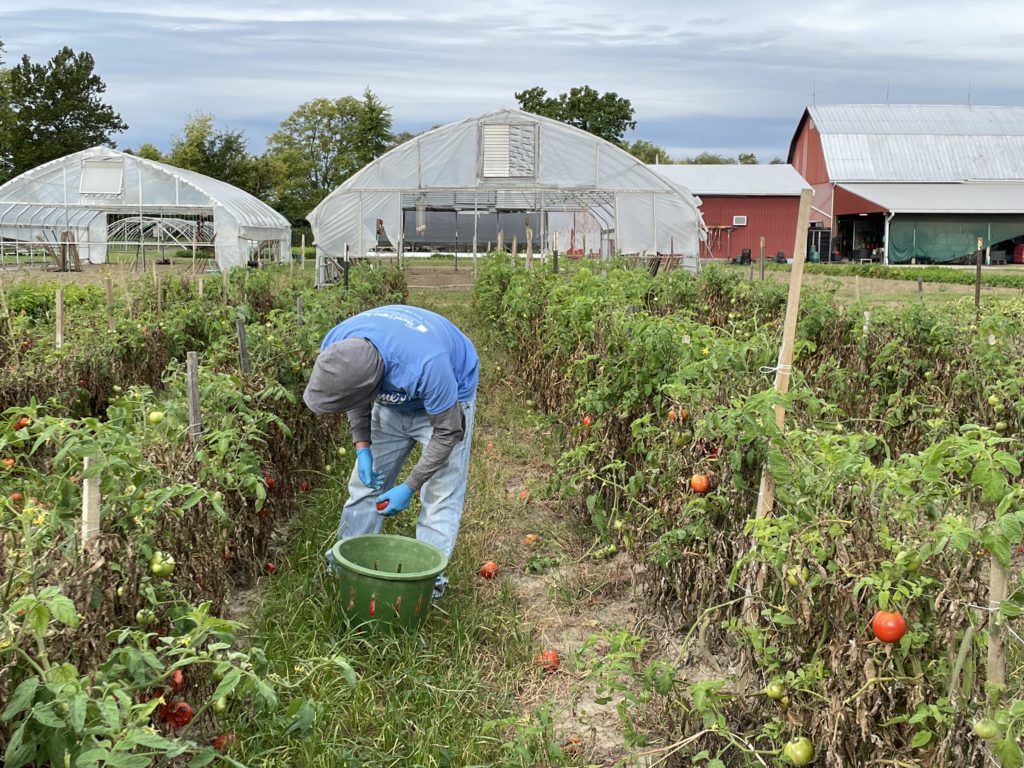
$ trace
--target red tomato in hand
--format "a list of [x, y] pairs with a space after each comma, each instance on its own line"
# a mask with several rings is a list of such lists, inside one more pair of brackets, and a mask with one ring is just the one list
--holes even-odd
[[907, 630], [907, 625], [905, 620], [899, 612], [880, 611], [875, 612], [872, 622], [872, 630], [877, 639], [886, 643], [896, 643], [904, 636]]

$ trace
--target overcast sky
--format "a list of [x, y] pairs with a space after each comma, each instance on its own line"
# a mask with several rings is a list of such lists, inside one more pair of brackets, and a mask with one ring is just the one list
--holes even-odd
[[798, 118], [807, 104], [876, 103], [890, 103], [967, 103], [997, 105], [1024, 105], [1024, 15], [1018, 2], [862, 0], [856, 2], [732, 0], [699, 3], [682, 0], [589, 0], [585, 3], [527, 0], [509, 3], [451, 0], [397, 0], [320, 2], [261, 0], [151, 3], [107, 0], [55, 3], [44, 0], [4, 0], [0, 6], [0, 32], [9, 65], [25, 54], [40, 62], [50, 58], [62, 44], [93, 53], [110, 102], [131, 128], [116, 138], [120, 148], [150, 142], [165, 150], [191, 111], [212, 112], [219, 127], [244, 130], [252, 152], [261, 152], [267, 135], [298, 105], [313, 98], [360, 94], [367, 86], [392, 108], [395, 130], [416, 131], [515, 104], [514, 92], [539, 84], [554, 95], [582, 83], [631, 99], [638, 127], [626, 137], [650, 140], [680, 157], [707, 150], [733, 155], [753, 150], [762, 161], [785, 155]]

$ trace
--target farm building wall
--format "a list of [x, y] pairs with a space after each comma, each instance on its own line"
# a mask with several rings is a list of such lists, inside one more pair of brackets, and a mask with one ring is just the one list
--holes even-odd
[[731, 232], [725, 231], [710, 244], [712, 258], [734, 258], [739, 256], [744, 248], [749, 248], [753, 257], [758, 258], [760, 237], [764, 236], [766, 240], [766, 255], [770, 258], [780, 251], [784, 252], [787, 258], [792, 256], [795, 241], [797, 220], [799, 211], [799, 197], [785, 196], [762, 197], [701, 196], [701, 209], [706, 227], [731, 226], [735, 215], [747, 215], [747, 225], [734, 227]]

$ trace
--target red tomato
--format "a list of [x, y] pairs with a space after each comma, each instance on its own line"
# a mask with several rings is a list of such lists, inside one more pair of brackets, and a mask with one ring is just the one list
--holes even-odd
[[522, 490], [519, 494], [519, 499], [522, 501], [527, 501], [530, 494], [529, 490]]
[[303, 480], [299, 487], [300, 492], [307, 492], [311, 490], [311, 484], [309, 480]]
[[185, 726], [191, 721], [193, 714], [192, 708], [187, 702], [181, 701], [169, 701], [159, 707], [158, 712], [161, 719], [166, 722], [173, 728], [180, 728]]
[[554, 672], [558, 670], [560, 666], [560, 658], [558, 652], [553, 649], [547, 649], [538, 658], [537, 662], [546, 672]]
[[183, 673], [181, 669], [176, 669], [172, 674], [169, 684], [170, 690], [171, 692], [176, 693], [183, 689], [184, 684]]
[[488, 561], [482, 565], [479, 572], [481, 577], [488, 580], [493, 579], [499, 571], [499, 567], [497, 563], [493, 561]]
[[591, 415], [585, 415], [582, 420], [582, 423], [585, 428], [590, 428], [593, 422]]
[[15, 425], [15, 430], [20, 430], [29, 426], [31, 422], [27, 416], [21, 416], [17, 421]]
[[704, 494], [709, 490], [711, 485], [709, 476], [705, 474], [694, 474], [690, 480], [690, 486], [695, 493]]
[[268, 474], [267, 473], [264, 477], [265, 484], [268, 490], [269, 491], [273, 491], [276, 485], [276, 482], [273, 477]]
[[376, 502], [376, 507], [377, 511], [383, 511], [389, 506], [390, 502], [389, 500], [384, 500]]
[[236, 739], [234, 732], [227, 734], [222, 734], [215, 737], [211, 740], [211, 745], [218, 751], [223, 751], [228, 744], [233, 744]]
[[880, 610], [874, 614], [871, 625], [875, 637], [884, 643], [896, 643], [904, 636], [907, 630], [907, 625], [905, 620], [899, 612], [889, 612]]
[[269, 561], [265, 563], [264, 569], [269, 573], [272, 574], [276, 572], [276, 567], [274, 563]]
[[12, 492], [9, 496], [10, 501], [13, 503], [20, 503], [23, 499], [23, 495], [19, 492]]

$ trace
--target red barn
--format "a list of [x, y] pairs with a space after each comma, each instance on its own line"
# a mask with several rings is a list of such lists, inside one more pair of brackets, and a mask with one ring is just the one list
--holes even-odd
[[841, 257], [856, 261], [881, 261], [885, 263], [936, 263], [973, 262], [979, 241], [992, 262], [1024, 260], [1024, 107], [994, 107], [959, 105], [835, 105], [807, 107], [799, 123], [789, 150], [789, 161], [814, 189], [811, 220], [831, 232]]
[[[719, 165], [680, 164], [648, 166], [670, 180], [687, 188], [701, 200], [700, 209], [709, 235], [702, 249], [702, 258], [731, 259], [740, 257], [746, 249], [754, 260], [759, 257], [760, 239], [764, 236], [766, 258], [772, 258], [780, 253], [791, 259], [795, 241], [800, 191], [810, 186], [791, 165], [778, 164], [760, 165]], [[820, 243], [813, 234], [808, 244], [824, 257], [828, 251], [828, 242]]]

